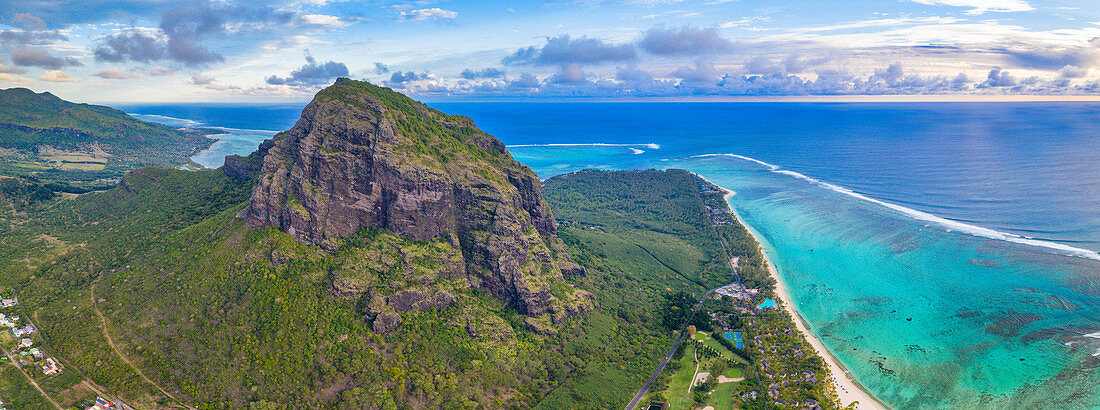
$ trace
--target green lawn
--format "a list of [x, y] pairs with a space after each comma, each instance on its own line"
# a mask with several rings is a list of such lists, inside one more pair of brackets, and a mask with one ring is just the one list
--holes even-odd
[[[748, 365], [748, 363], [736, 355], [731, 352], [715, 340], [710, 337], [703, 338], [702, 333], [696, 335], [697, 339], [702, 341], [705, 344], [713, 348], [721, 354], [728, 358], [736, 361], [744, 365]], [[714, 337], [722, 337], [720, 334]]]
[[665, 395], [669, 400], [672, 409], [689, 409], [693, 408], [693, 398], [688, 392], [688, 388], [692, 380], [696, 366], [694, 358], [695, 348], [693, 344], [689, 343], [685, 343], [683, 355], [680, 361], [681, 367], [670, 379], [668, 391], [666, 390]]
[[730, 382], [732, 383], [726, 383], [718, 384], [716, 388], [712, 391], [711, 395], [707, 402], [707, 405], [712, 406], [717, 410], [729, 410], [733, 408], [734, 403], [739, 401], [734, 399], [734, 395], [737, 391], [738, 383]]

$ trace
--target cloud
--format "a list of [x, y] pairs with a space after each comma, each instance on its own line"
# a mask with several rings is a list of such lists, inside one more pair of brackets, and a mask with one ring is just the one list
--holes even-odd
[[67, 36], [56, 30], [5, 30], [0, 32], [0, 42], [9, 45], [28, 45], [32, 44], [37, 45], [57, 43], [68, 40]]
[[0, 74], [22, 74], [27, 71], [21, 68], [12, 66], [10, 67], [5, 65], [5, 60], [0, 56]]
[[515, 90], [525, 90], [534, 89], [539, 87], [539, 82], [537, 77], [530, 73], [523, 73], [520, 77], [508, 82], [507, 88]]
[[1008, 87], [1017, 86], [1017, 81], [1007, 71], [1003, 71], [1001, 67], [993, 67], [988, 74], [986, 81], [976, 86], [979, 88]]
[[671, 74], [673, 76], [681, 79], [686, 82], [713, 82], [716, 78], [716, 71], [712, 63], [702, 60], [696, 62], [695, 67], [690, 67], [684, 66], [680, 67]]
[[576, 84], [583, 83], [587, 80], [585, 74], [578, 63], [569, 63], [567, 64], [562, 64], [560, 68], [560, 72], [556, 74], [549, 79], [549, 82], [559, 84]]
[[13, 23], [18, 24], [24, 28], [30, 30], [38, 30], [43, 29], [47, 26], [42, 19], [28, 13], [17, 13], [12, 16], [11, 21]]
[[31, 66], [45, 68], [54, 70], [69, 66], [80, 66], [84, 65], [74, 58], [70, 57], [61, 57], [53, 56], [46, 49], [24, 46], [11, 52], [11, 58], [16, 65], [23, 66]]
[[1021, 0], [909, 0], [918, 3], [928, 5], [940, 5], [962, 7], [970, 7], [964, 14], [973, 15], [978, 15], [990, 12], [1018, 12], [1035, 10], [1035, 8], [1025, 1]]
[[191, 84], [196, 85], [208, 85], [214, 83], [215, 79], [211, 77], [205, 76], [200, 73], [194, 73], [191, 78]]
[[757, 22], [767, 22], [771, 20], [770, 18], [766, 17], [746, 17], [739, 19], [730, 21], [720, 24], [719, 27], [724, 29], [728, 28], [741, 27]]
[[582, 37], [574, 40], [568, 35], [563, 35], [558, 37], [548, 38], [546, 44], [541, 47], [533, 46], [521, 49], [506, 57], [501, 61], [506, 65], [521, 65], [530, 64], [537, 65], [582, 64], [593, 64], [610, 62], [633, 61], [636, 57], [634, 46], [627, 44], [615, 45], [604, 43], [601, 39]]
[[307, 54], [305, 58], [308, 63], [292, 71], [289, 77], [282, 78], [274, 75], [267, 78], [266, 83], [274, 85], [309, 86], [328, 83], [338, 77], [344, 77], [348, 76], [349, 71], [344, 63], [330, 61], [320, 64], [311, 56]]
[[1086, 68], [1081, 68], [1074, 66], [1070, 65], [1066, 65], [1059, 70], [1059, 77], [1064, 79], [1075, 78], [1082, 78], [1088, 75], [1090, 69]]
[[678, 28], [665, 29], [657, 28], [649, 29], [639, 43], [641, 49], [656, 55], [699, 55], [733, 50], [733, 43], [719, 36], [715, 28], [695, 28], [687, 26]]
[[406, 88], [408, 84], [420, 81], [428, 80], [433, 77], [427, 73], [418, 73], [411, 71], [403, 72], [398, 71], [393, 72], [389, 80], [384, 81], [384, 84], [388, 87], [396, 89], [402, 89]]
[[27, 82], [27, 78], [19, 76], [6, 73], [0, 72], [0, 81], [3, 81], [7, 83], [14, 84], [19, 84]]
[[767, 75], [776, 74], [786, 74], [786, 70], [781, 65], [774, 62], [770, 59], [765, 57], [756, 57], [744, 63], [744, 71], [749, 74]]
[[377, 74], [385, 74], [389, 72], [390, 70], [388, 66], [387, 65], [380, 62], [375, 62], [374, 65], [374, 72]]
[[97, 77], [105, 79], [132, 79], [141, 78], [140, 74], [132, 72], [127, 72], [116, 69], [111, 69], [102, 71], [94, 75]]
[[169, 75], [175, 73], [175, 70], [169, 68], [163, 67], [155, 67], [150, 69], [148, 74], [152, 76], [158, 76]]
[[104, 37], [93, 52], [97, 61], [119, 62], [128, 60], [138, 62], [149, 62], [163, 59], [166, 54], [166, 48], [163, 40], [138, 32], [122, 33], [111, 36]]
[[500, 78], [504, 76], [505, 72], [501, 69], [489, 67], [476, 71], [470, 69], [466, 69], [462, 71], [460, 75], [462, 78], [471, 80], [478, 79]]
[[1025, 68], [1031, 68], [1047, 70], [1057, 70], [1067, 66], [1074, 66], [1088, 68], [1100, 65], [1100, 38], [1096, 38], [1083, 47], [1047, 47], [1037, 46], [993, 49], [1006, 57], [1007, 63]]
[[208, 47], [205, 42], [210, 38], [229, 35], [239, 36], [248, 32], [273, 32], [278, 29], [284, 29], [298, 27], [331, 27], [333, 23], [329, 16], [304, 15], [297, 11], [237, 5], [207, 0], [169, 8], [162, 14], [159, 28], [167, 38], [165, 45], [168, 58], [192, 66], [200, 66], [225, 60], [224, 56]]
[[435, 20], [455, 19], [458, 14], [457, 12], [438, 8], [427, 8], [400, 12], [399, 20], [404, 21], [421, 21], [430, 19]]
[[42, 81], [53, 82], [75, 82], [76, 80], [68, 75], [58, 70], [50, 70], [37, 78]]
[[618, 68], [614, 79], [627, 83], [648, 83], [653, 81], [653, 78], [651, 74], [644, 70], [639, 69], [632, 65]]

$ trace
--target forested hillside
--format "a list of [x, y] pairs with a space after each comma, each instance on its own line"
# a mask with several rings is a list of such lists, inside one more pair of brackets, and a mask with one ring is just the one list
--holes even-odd
[[83, 185], [111, 185], [124, 173], [143, 166], [174, 167], [190, 163], [189, 157], [214, 142], [202, 134], [210, 130], [179, 130], [138, 120], [121, 111], [108, 107], [67, 102], [49, 93], [38, 93], [22, 88], [0, 90], [0, 175], [32, 175], [40, 179]]

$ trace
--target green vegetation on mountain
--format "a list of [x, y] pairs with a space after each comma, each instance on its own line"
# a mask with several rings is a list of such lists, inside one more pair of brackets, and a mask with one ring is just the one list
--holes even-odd
[[747, 266], [761, 262], [756, 247], [738, 246], [748, 232], [712, 224], [712, 186], [686, 171], [580, 172], [540, 182], [530, 170], [511, 159], [498, 141], [476, 129], [466, 118], [444, 115], [389, 90], [343, 79], [308, 106], [298, 127], [278, 135], [251, 157], [228, 162], [225, 170], [194, 172], [146, 167], [129, 173], [110, 191], [49, 196], [39, 193], [38, 180], [22, 178], [0, 187], [11, 194], [0, 227], [0, 292], [18, 292], [20, 313], [40, 327], [45, 348], [66, 367], [62, 374], [38, 379], [48, 395], [64, 404], [80, 402], [93, 385], [139, 408], [430, 408], [616, 408], [624, 405], [668, 351], [679, 316], [668, 314], [711, 288], [733, 280], [721, 239]]
[[32, 175], [44, 180], [67, 182], [79, 185], [109, 185], [124, 173], [136, 168], [148, 166], [174, 167], [190, 163], [189, 156], [208, 146], [214, 141], [202, 135], [208, 131], [192, 130], [179, 130], [138, 120], [121, 111], [108, 107], [67, 102], [49, 93], [38, 93], [22, 88], [0, 89], [0, 175]]

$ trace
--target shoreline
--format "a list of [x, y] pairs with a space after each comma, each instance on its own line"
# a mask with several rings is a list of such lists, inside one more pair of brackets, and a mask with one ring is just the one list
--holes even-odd
[[794, 308], [793, 301], [787, 288], [777, 273], [777, 269], [768, 256], [761, 240], [761, 235], [741, 218], [729, 201], [736, 192], [712, 183], [725, 192], [724, 198], [732, 213], [740, 224], [753, 236], [757, 243], [769, 274], [776, 282], [775, 291], [783, 307], [793, 318], [797, 329], [803, 334], [809, 343], [828, 366], [832, 382], [841, 407], [846, 407], [856, 402], [855, 409], [888, 409], [886, 405], [875, 397], [851, 375], [845, 367], [840, 362], [809, 329], [810, 328], [803, 318]]

